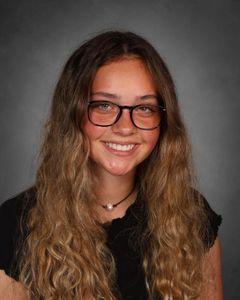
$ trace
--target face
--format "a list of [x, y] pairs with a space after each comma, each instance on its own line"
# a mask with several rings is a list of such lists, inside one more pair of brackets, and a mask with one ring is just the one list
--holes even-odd
[[[151, 130], [141, 130], [134, 126], [130, 118], [130, 110], [124, 109], [118, 122], [108, 127], [102, 127], [94, 125], [90, 122], [86, 116], [83, 128], [84, 133], [89, 139], [91, 149], [90, 154], [91, 159], [95, 161], [98, 171], [114, 175], [126, 175], [130, 172], [135, 173], [136, 167], [149, 156], [158, 141], [159, 133], [159, 128]], [[158, 104], [156, 96], [156, 90], [152, 79], [144, 65], [139, 59], [125, 59], [118, 61], [112, 62], [99, 68], [94, 79], [92, 87], [92, 95], [91, 100], [98, 101], [102, 100], [106, 101], [110, 101], [120, 105], [132, 106], [140, 104]]]

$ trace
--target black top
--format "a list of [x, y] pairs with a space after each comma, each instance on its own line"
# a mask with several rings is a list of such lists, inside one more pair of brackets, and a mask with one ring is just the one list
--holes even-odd
[[[128, 208], [124, 217], [113, 220], [110, 224], [103, 226], [106, 230], [108, 237], [107, 243], [115, 259], [117, 270], [117, 284], [123, 300], [147, 300], [147, 295], [144, 279], [144, 273], [142, 267], [141, 251], [139, 246], [138, 239], [146, 223], [146, 218], [144, 212], [144, 201], [141, 200], [142, 196], [138, 195], [137, 200]], [[34, 204], [35, 194], [34, 189], [30, 189], [28, 193], [24, 192], [13, 198], [4, 202], [0, 207], [0, 269], [3, 269], [10, 276], [17, 279], [17, 273], [10, 272], [13, 266], [13, 269], [17, 261], [15, 253], [16, 249], [20, 247], [24, 238], [20, 235], [20, 231], [19, 227], [20, 221], [24, 223], [24, 219], [31, 206]], [[222, 217], [214, 212], [209, 205], [207, 201], [203, 198], [209, 220], [209, 224], [205, 234], [204, 242], [207, 249], [212, 246], [217, 236], [218, 228], [222, 221]]]

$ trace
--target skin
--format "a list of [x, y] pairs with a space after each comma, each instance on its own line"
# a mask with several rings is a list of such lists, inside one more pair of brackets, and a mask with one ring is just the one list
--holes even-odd
[[24, 287], [21, 283], [16, 281], [12, 278], [5, 274], [6, 273], [2, 270], [0, 270], [0, 291], [1, 299], [4, 300], [30, 300], [30, 299], [27, 294], [27, 292]]
[[222, 300], [223, 298], [223, 287], [221, 271], [221, 249], [219, 237], [217, 237], [215, 241], [213, 246], [209, 249], [208, 253], [205, 255], [203, 263], [203, 275], [206, 278], [210, 279], [211, 282], [205, 286], [205, 288], [200, 297], [199, 300]]
[[[110, 199], [110, 203], [117, 203], [127, 195], [134, 185], [134, 179], [137, 166], [149, 156], [157, 143], [160, 134], [159, 128], [148, 131], [139, 129], [135, 127], [130, 118], [130, 114], [128, 110], [123, 110], [122, 116], [115, 125], [107, 127], [102, 127], [94, 125], [86, 118], [83, 127], [84, 134], [88, 137], [90, 144], [90, 158], [95, 162], [94, 170], [96, 173], [100, 184], [97, 193], [99, 203], [106, 204], [106, 199]], [[92, 91], [92, 100], [106, 100], [121, 105], [133, 106], [139, 104], [157, 104], [156, 91], [152, 78], [142, 62], [138, 59], [134, 58], [116, 61], [100, 67], [93, 82]], [[136, 192], [127, 200], [115, 208], [113, 212], [107, 212], [100, 206], [96, 207], [101, 219], [109, 221], [114, 218], [124, 216], [126, 210], [134, 201], [136, 197]], [[107, 147], [105, 142], [110, 142], [124, 145], [131, 144], [135, 145], [132, 151], [126, 152], [111, 149]]]
[[[137, 128], [132, 124], [128, 110], [124, 110], [121, 117], [116, 124], [108, 127], [101, 127], [93, 125], [86, 116], [83, 128], [84, 133], [89, 139], [91, 151], [90, 156], [95, 165], [94, 168], [99, 180], [99, 185], [96, 193], [98, 197], [99, 204], [106, 204], [106, 199], [110, 199], [112, 203], [117, 203], [120, 199], [124, 198], [133, 187], [136, 169], [139, 164], [150, 155], [158, 140], [160, 133], [159, 128], [148, 132]], [[150, 75], [141, 61], [137, 59], [124, 59], [102, 66], [98, 71], [93, 82], [92, 91], [92, 100], [105, 100], [114, 102], [120, 105], [127, 105], [131, 106], [143, 103], [153, 104], [157, 104], [156, 91], [154, 84]], [[204, 259], [203, 270], [203, 276], [211, 279], [213, 283], [206, 286], [199, 300], [223, 300], [223, 293], [221, 273], [221, 254], [219, 238], [217, 237], [214, 244], [209, 250]], [[101, 206], [97, 205], [95, 209], [98, 217], [101, 222], [108, 222], [115, 218], [123, 217], [127, 209], [136, 200], [136, 193], [133, 193], [129, 199], [118, 206], [111, 212], [106, 212]], [[106, 146], [105, 141], [123, 144], [137, 144], [133, 152], [125, 153], [118, 151], [113, 151]], [[153, 95], [147, 98], [146, 95]]]

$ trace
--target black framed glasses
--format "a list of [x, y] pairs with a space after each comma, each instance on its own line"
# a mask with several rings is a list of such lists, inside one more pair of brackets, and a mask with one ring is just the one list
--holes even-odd
[[89, 101], [88, 106], [88, 117], [91, 123], [97, 126], [106, 127], [110, 126], [116, 123], [120, 118], [122, 114], [123, 109], [128, 109], [130, 113], [131, 120], [135, 127], [144, 130], [151, 130], [155, 129], [160, 126], [161, 118], [161, 113], [166, 111], [166, 108], [160, 105], [142, 104], [134, 106], [122, 106], [115, 103], [108, 101], [104, 101], [98, 100], [96, 101]]

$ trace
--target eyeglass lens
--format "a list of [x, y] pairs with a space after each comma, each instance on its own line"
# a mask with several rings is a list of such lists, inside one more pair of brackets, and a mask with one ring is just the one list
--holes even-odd
[[[89, 115], [90, 121], [96, 125], [103, 126], [109, 126], [115, 123], [115, 122], [118, 117], [121, 110], [119, 106], [113, 103], [101, 101], [98, 101], [90, 103], [89, 108]], [[138, 105], [132, 109], [132, 120], [135, 126], [144, 129], [149, 129], [157, 127], [160, 123], [160, 107], [153, 105], [147, 104], [145, 105]]]

